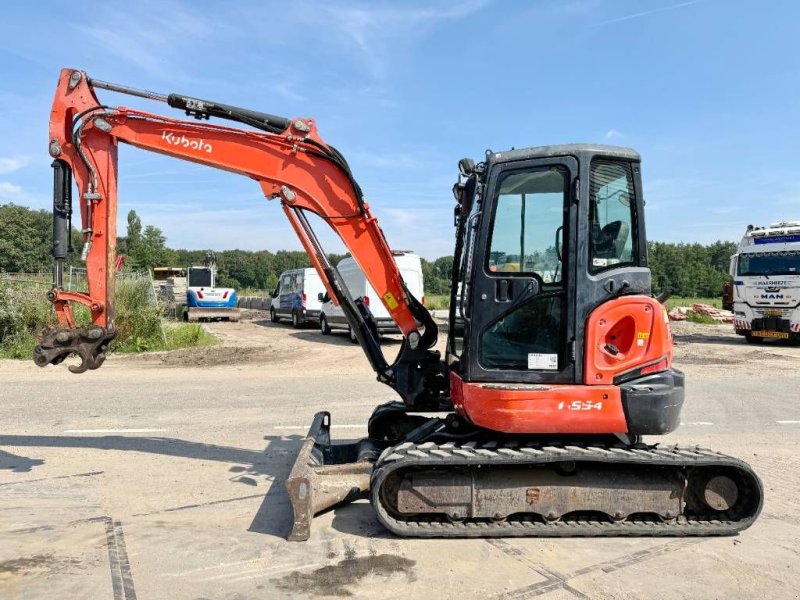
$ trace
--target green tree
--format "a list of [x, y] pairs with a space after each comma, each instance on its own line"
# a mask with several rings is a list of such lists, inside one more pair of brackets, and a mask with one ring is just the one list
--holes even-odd
[[[0, 205], [0, 271], [13, 272], [46, 272], [52, 268], [52, 214], [45, 210], [35, 210], [12, 204]], [[67, 265], [79, 265], [82, 245], [82, 238], [79, 231], [73, 227], [71, 234], [74, 252], [67, 260]]]
[[127, 216], [127, 241], [131, 248], [135, 247], [141, 240], [142, 228], [142, 222], [135, 210], [130, 210]]

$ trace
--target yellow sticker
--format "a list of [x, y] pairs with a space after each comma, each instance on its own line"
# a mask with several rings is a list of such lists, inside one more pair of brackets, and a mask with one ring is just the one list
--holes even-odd
[[387, 292], [383, 295], [383, 299], [385, 303], [390, 310], [394, 310], [398, 307], [398, 303], [394, 296], [393, 296], [391, 292]]
[[637, 335], [637, 339], [644, 340], [650, 339], [649, 338], [651, 333], [647, 332], [638, 332]]

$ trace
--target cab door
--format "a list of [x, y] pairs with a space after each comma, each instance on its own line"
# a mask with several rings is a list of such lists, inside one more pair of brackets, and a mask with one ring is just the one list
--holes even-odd
[[293, 297], [294, 293], [293, 284], [293, 273], [284, 273], [281, 277], [279, 288], [279, 299], [277, 312], [282, 316], [290, 315], [293, 307]]
[[475, 244], [470, 287], [463, 312], [468, 316], [466, 356], [461, 359], [469, 381], [535, 383], [566, 383], [575, 381], [575, 369], [573, 343], [574, 327], [574, 271], [573, 262], [577, 213], [575, 197], [578, 187], [578, 162], [571, 156], [516, 161], [493, 165], [488, 177]]

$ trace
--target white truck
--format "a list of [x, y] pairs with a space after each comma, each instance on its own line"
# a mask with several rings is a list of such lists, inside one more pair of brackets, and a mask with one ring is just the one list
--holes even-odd
[[[378, 334], [400, 333], [399, 329], [358, 265], [352, 257], [346, 257], [338, 263], [337, 268], [350, 294], [354, 299], [361, 298], [371, 311], [375, 322]], [[393, 251], [393, 256], [408, 289], [415, 298], [424, 304], [424, 284], [420, 257], [415, 253], [404, 251]], [[319, 318], [320, 330], [324, 336], [330, 334], [332, 330], [348, 331], [351, 341], [357, 343], [356, 337], [351, 330], [342, 309], [322, 294], [324, 300]]]
[[733, 299], [734, 325], [736, 333], [744, 336], [749, 343], [761, 343], [766, 338], [800, 341], [800, 221], [782, 221], [763, 227], [748, 226], [747, 230], [730, 262], [730, 273], [733, 278]]

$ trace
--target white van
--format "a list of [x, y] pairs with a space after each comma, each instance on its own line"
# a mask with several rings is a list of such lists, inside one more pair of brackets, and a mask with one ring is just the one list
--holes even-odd
[[[399, 329], [374, 289], [367, 280], [363, 272], [351, 256], [338, 262], [337, 269], [353, 299], [364, 298], [364, 303], [368, 305], [377, 325], [378, 334], [400, 333]], [[394, 251], [393, 256], [399, 270], [408, 289], [414, 297], [424, 304], [424, 284], [420, 257], [412, 252]], [[355, 336], [351, 331], [343, 310], [329, 300], [322, 304], [322, 308], [319, 319], [320, 330], [324, 336], [330, 334], [332, 330], [340, 330], [349, 332], [351, 341], [357, 342]]]
[[294, 328], [298, 328], [309, 322], [317, 324], [321, 313], [322, 303], [319, 296], [325, 294], [325, 288], [319, 275], [313, 267], [286, 271], [281, 274], [278, 286], [273, 295], [270, 311], [270, 318], [273, 323], [277, 323], [283, 318], [290, 319]]

